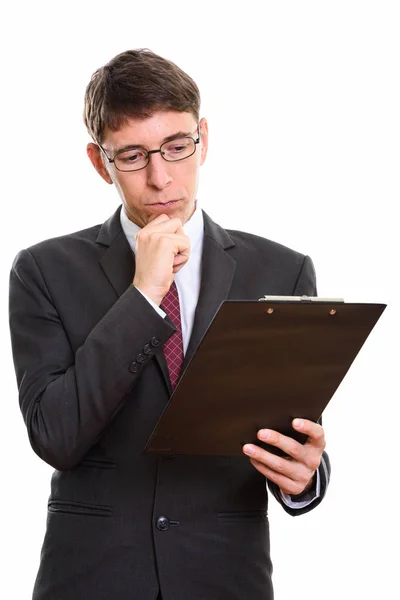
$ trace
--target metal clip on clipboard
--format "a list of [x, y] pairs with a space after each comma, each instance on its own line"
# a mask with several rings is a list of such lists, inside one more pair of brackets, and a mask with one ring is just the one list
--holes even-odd
[[282, 296], [268, 295], [264, 295], [264, 297], [258, 299], [262, 302], [298, 302], [312, 303], [310, 302], [333, 303], [344, 303], [344, 298], [328, 298], [314, 297], [305, 295], [299, 296]]

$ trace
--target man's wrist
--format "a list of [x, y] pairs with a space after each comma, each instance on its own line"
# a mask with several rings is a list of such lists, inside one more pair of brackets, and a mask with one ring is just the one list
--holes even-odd
[[162, 310], [159, 305], [158, 305], [150, 298], [140, 289], [135, 286], [134, 286], [156, 311], [163, 319], [164, 317], [165, 319], [166, 315], [165, 311]]

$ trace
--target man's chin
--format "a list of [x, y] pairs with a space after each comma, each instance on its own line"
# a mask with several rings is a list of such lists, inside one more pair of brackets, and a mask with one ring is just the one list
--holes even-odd
[[196, 202], [190, 207], [181, 200], [164, 203], [157, 203], [149, 205], [147, 207], [149, 214], [149, 218], [148, 222], [152, 221], [160, 215], [165, 215], [172, 219], [173, 218], [177, 218], [181, 219], [183, 225], [190, 219], [194, 212], [196, 207]]

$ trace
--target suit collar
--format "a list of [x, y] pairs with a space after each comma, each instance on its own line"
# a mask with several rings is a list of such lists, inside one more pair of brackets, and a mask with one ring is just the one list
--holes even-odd
[[226, 230], [218, 225], [203, 211], [204, 223], [204, 235], [212, 240], [224, 250], [226, 250], [236, 245], [233, 240], [229, 235]]
[[121, 204], [114, 213], [103, 224], [100, 228], [96, 241], [98, 243], [106, 246], [110, 246], [112, 244], [116, 237], [118, 237], [122, 231], [120, 220], [120, 214], [122, 206]]

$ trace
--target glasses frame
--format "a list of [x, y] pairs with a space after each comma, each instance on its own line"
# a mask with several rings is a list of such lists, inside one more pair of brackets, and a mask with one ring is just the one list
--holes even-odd
[[[133, 172], [142, 170], [147, 167], [150, 161], [150, 155], [160, 153], [161, 157], [167, 162], [173, 163], [181, 161], [186, 159], [193, 155], [196, 151], [197, 145], [200, 141], [200, 126], [199, 124], [195, 133], [197, 133], [197, 139], [191, 136], [185, 136], [176, 138], [163, 143], [158, 149], [148, 150], [144, 148], [139, 146], [135, 149], [143, 150], [146, 156], [147, 160], [146, 164], [138, 169], [119, 169], [115, 161], [116, 157], [120, 154], [126, 152], [130, 148], [116, 152], [113, 157], [109, 157], [107, 153], [101, 145], [97, 141], [97, 144], [107, 159], [110, 164], [114, 164], [116, 169], [121, 172]], [[191, 139], [194, 143], [194, 149], [192, 153], [185, 157], [174, 160], [170, 160], [165, 157], [162, 152], [163, 145], [176, 141], [175, 140], [184, 139]]]

